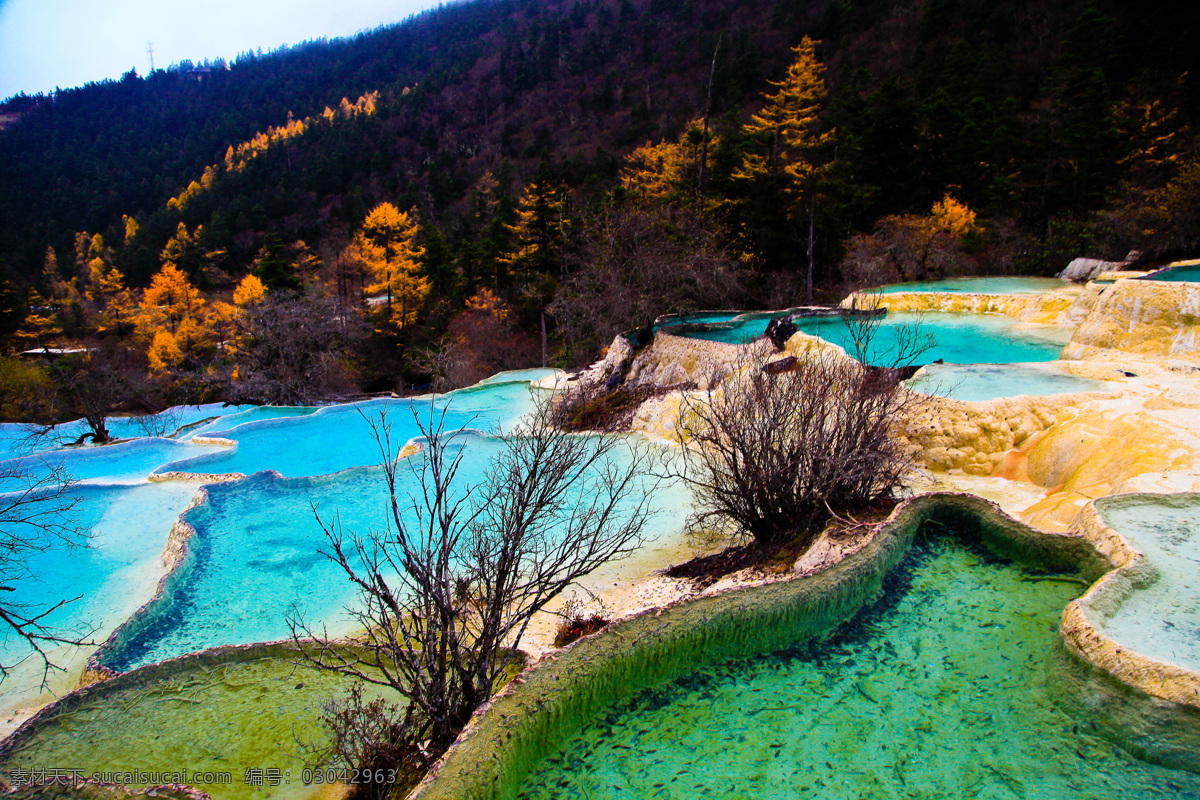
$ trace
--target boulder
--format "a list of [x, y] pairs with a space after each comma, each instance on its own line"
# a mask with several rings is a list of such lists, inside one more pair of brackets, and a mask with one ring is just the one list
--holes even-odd
[[765, 334], [779, 352], [783, 350], [787, 342], [794, 334], [798, 332], [798, 326], [787, 316], [772, 318], [768, 323]]

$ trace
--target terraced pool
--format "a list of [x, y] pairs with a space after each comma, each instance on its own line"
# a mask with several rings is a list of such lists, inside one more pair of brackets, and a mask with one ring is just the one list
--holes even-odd
[[1111, 387], [1103, 381], [1088, 379], [1073, 375], [1052, 364], [1033, 363], [1029, 364], [928, 364], [906, 384], [910, 390], [923, 393], [974, 402], [1021, 395], [1044, 395], [1064, 393], [1109, 391]]
[[[926, 364], [939, 360], [959, 364], [1000, 364], [1051, 361], [1056, 359], [1069, 338], [1069, 331], [1055, 327], [1023, 325], [1008, 317], [997, 315], [978, 315], [941, 312], [901, 312], [888, 314], [880, 320], [866, 355], [868, 364], [894, 366], [898, 360], [905, 364]], [[771, 316], [717, 324], [681, 333], [686, 337], [733, 343], [744, 343], [764, 334]], [[813, 317], [794, 320], [801, 332], [819, 337], [849, 350], [853, 347], [854, 334], [844, 321], [837, 317]], [[929, 339], [929, 347], [914, 358], [900, 358], [900, 343], [914, 331]]]
[[1195, 582], [1200, 570], [1200, 530], [1196, 523], [1200, 507], [1200, 494], [1174, 495], [1130, 495], [1105, 498], [1097, 502], [1097, 509], [1107, 523], [1140, 550], [1154, 568], [1156, 578], [1148, 585], [1138, 587], [1108, 619], [1098, 621], [1108, 635], [1139, 653], [1200, 671], [1200, 589]]
[[1070, 286], [1071, 282], [1054, 278], [1001, 276], [991, 277], [964, 276], [933, 281], [913, 282], [886, 285], [874, 290], [887, 294], [905, 292], [951, 293], [1006, 294], [1039, 294]]
[[825, 638], [805, 640], [782, 652], [712, 665], [667, 684], [642, 691], [608, 708], [567, 741], [526, 780], [519, 796], [531, 800], [567, 797], [616, 798], [977, 798], [1189, 798], [1200, 797], [1200, 775], [1155, 767], [1130, 756], [1059, 710], [1047, 693], [1046, 677], [1060, 611], [1085, 588], [1071, 576], [1031, 571], [1003, 562], [982, 548], [941, 536], [917, 543], [885, 581], [883, 597]]

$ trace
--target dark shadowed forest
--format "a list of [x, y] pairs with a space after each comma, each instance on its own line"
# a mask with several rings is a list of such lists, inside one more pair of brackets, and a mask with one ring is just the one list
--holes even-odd
[[[586, 363], [619, 331], [645, 326], [660, 313], [719, 307], [779, 307], [837, 299], [848, 287], [959, 274], [1055, 274], [1077, 255], [1122, 259], [1132, 250], [1145, 262], [1193, 256], [1200, 242], [1198, 9], [1184, 2], [981, 0], [671, 0], [480, 0], [450, 5], [351, 39], [308, 43], [227, 63], [190, 63], [0, 104], [0, 348], [0, 415], [9, 420], [81, 415], [81, 394], [103, 387], [110, 405], [125, 410], [201, 400], [296, 402], [359, 392], [465, 385], [502, 368]], [[77, 347], [90, 352], [46, 366], [17, 362], [10, 353], [35, 347]]]

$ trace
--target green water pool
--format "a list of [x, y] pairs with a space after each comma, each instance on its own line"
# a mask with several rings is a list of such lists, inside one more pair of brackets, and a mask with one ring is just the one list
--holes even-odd
[[[216, 664], [193, 663], [170, 677], [93, 697], [40, 726], [37, 733], [0, 765], [11, 782], [15, 770], [78, 770], [86, 776], [135, 772], [169, 774], [186, 769], [189, 777], [210, 773], [214, 777], [197, 779], [194, 784], [217, 800], [302, 800], [318, 795], [324, 782], [321, 762], [309, 763], [317, 749], [327, 744], [327, 735], [318, 723], [321, 703], [347, 689], [347, 678], [292, 663], [288, 658], [268, 657], [253, 660]], [[129, 788], [150, 784], [134, 781]], [[265, 776], [260, 787], [256, 775]], [[364, 691], [367, 698], [380, 695]], [[316, 771], [306, 776], [306, 767]]]
[[917, 543], [887, 579], [882, 598], [822, 640], [807, 640], [784, 652], [708, 666], [666, 685], [644, 690], [602, 712], [545, 760], [525, 782], [520, 796], [529, 800], [567, 797], [614, 798], [1117, 798], [1200, 798], [1200, 776], [1141, 763], [1055, 707], [1046, 689], [1049, 658], [1061, 608], [1084, 588], [1067, 577], [1033, 573], [999, 560], [982, 549], [942, 537]]

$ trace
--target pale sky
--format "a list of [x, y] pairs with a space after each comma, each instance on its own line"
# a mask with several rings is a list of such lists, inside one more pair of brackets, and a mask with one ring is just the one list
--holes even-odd
[[77, 86], [107, 78], [116, 79], [133, 67], [143, 78], [148, 72], [147, 42], [152, 42], [155, 68], [163, 68], [186, 59], [195, 62], [221, 57], [229, 61], [246, 50], [266, 50], [311, 39], [342, 37], [400, 20], [439, 3], [434, 0], [0, 0], [0, 100], [23, 91], [30, 94]]

